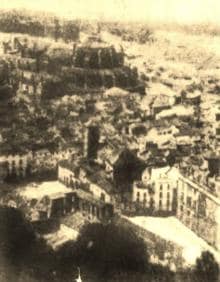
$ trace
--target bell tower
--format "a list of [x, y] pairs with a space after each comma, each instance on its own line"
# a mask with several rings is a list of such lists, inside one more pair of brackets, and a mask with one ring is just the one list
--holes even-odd
[[91, 122], [86, 127], [84, 145], [84, 157], [88, 160], [95, 160], [97, 157], [97, 155], [99, 147], [100, 134], [100, 130], [99, 126], [95, 123]]

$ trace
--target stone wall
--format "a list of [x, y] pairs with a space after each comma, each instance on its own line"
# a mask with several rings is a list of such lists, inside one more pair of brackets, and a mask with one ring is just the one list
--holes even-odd
[[184, 265], [184, 261], [182, 257], [182, 248], [171, 242], [166, 240], [143, 228], [132, 223], [125, 217], [121, 217], [117, 219], [116, 219], [119, 224], [122, 224], [128, 226], [137, 233], [137, 235], [141, 237], [146, 242], [148, 251], [148, 253], [152, 255], [150, 256], [156, 258], [157, 263], [167, 264], [168, 265], [175, 264], [175, 267], [181, 269]]

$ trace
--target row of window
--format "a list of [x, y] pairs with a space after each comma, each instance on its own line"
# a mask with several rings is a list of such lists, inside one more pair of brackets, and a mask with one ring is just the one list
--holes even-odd
[[[148, 198], [147, 197], [147, 193], [146, 192], [144, 193], [143, 194], [144, 199]], [[140, 192], [137, 192], [137, 196], [136, 194], [138, 200], [139, 198], [140, 200]]]
[[[137, 192], [136, 197], [137, 201], [141, 200], [140, 199], [140, 192]], [[143, 199], [146, 200], [147, 198], [147, 194], [145, 191], [143, 194]], [[163, 197], [163, 192], [160, 192], [159, 194], [159, 198], [162, 199]], [[167, 199], [170, 199], [170, 192], [167, 192]]]
[[[149, 208], [154, 208], [155, 206], [155, 202], [153, 198], [150, 198], [149, 204]], [[169, 210], [171, 205], [171, 201], [168, 199], [167, 198], [166, 205], [166, 209]], [[164, 208], [162, 200], [159, 200], [159, 209], [162, 210], [163, 206]], [[147, 201], [145, 198], [141, 204], [145, 207], [147, 207]], [[140, 203], [139, 199], [137, 199], [137, 203]]]
[[[12, 162], [6, 161], [6, 165], [8, 166], [12, 165], [10, 166], [16, 166], [16, 163], [18, 163], [14, 160], [10, 161]], [[21, 165], [28, 163], [27, 162], [26, 160], [19, 159], [18, 164], [18, 165], [22, 166]]]
[[[167, 199], [166, 204], [166, 208], [169, 209], [170, 205], [170, 201], [171, 200]], [[161, 210], [162, 206], [162, 200], [159, 200], [159, 207]]]
[[185, 187], [185, 183], [183, 181], [179, 181], [177, 182], [177, 186], [179, 189], [180, 187], [183, 192], [184, 188], [188, 189], [186, 190], [189, 191], [195, 195], [196, 195], [197, 191], [198, 192], [192, 185], [188, 184], [187, 183], [187, 187]]
[[[165, 188], [165, 185], [161, 184], [160, 185], [160, 191], [164, 190], [162, 189]], [[167, 190], [170, 190], [170, 184], [167, 184]]]
[[[160, 192], [159, 194], [159, 198], [162, 199], [163, 197], [163, 192]], [[170, 192], [167, 192], [167, 199], [170, 199]]]
[[[27, 160], [19, 159], [19, 161], [17, 162], [14, 160], [13, 159], [10, 163], [10, 161], [6, 161], [6, 166], [9, 166], [7, 167], [11, 166], [13, 167], [26, 165], [27, 164]], [[49, 156], [50, 154], [48, 155], [48, 153], [44, 153], [43, 156], [45, 157]], [[65, 154], [62, 154], [63, 159], [65, 156]], [[43, 155], [38, 155], [41, 156]]]
[[[65, 177], [64, 175], [63, 180], [64, 184], [73, 188], [80, 189], [78, 188], [82, 188], [82, 186], [85, 188], [88, 188], [85, 190], [88, 190], [89, 189], [89, 185], [88, 183], [88, 187], [87, 186], [87, 182], [85, 185], [85, 183], [82, 185], [81, 185], [76, 181], [74, 181], [72, 176], [70, 177]], [[100, 200], [104, 202], [106, 201], [106, 195], [103, 193], [101, 193], [100, 196]]]

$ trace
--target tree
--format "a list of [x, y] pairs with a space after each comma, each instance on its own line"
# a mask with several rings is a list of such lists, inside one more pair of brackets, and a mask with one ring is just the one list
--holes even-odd
[[63, 37], [66, 42], [75, 41], [79, 39], [79, 31], [80, 33], [79, 27], [77, 23], [72, 21], [68, 21], [64, 24], [63, 29]]
[[128, 149], [124, 149], [119, 156], [117, 161], [115, 162], [114, 167], [114, 178], [117, 188], [122, 192], [127, 192], [131, 191], [131, 186], [134, 180], [136, 180], [140, 179], [142, 173], [145, 167], [145, 163], [137, 157], [135, 153], [134, 153]]
[[56, 42], [60, 37], [61, 35], [61, 26], [58, 19], [55, 19], [54, 22], [54, 36]]
[[[7, 276], [6, 281], [24, 281], [18, 279], [18, 276], [23, 273], [31, 273], [31, 275], [37, 277], [37, 281], [52, 281], [48, 278], [52, 275], [52, 272], [55, 268], [56, 259], [53, 253], [48, 248], [43, 240], [38, 239], [32, 226], [31, 223], [26, 220], [22, 212], [18, 209], [6, 207], [0, 207], [0, 272]], [[32, 279], [25, 281], [33, 281]]]
[[142, 239], [139, 238], [134, 231], [122, 225], [122, 226], [112, 223], [105, 225], [97, 223], [95, 224], [89, 224], [84, 227], [81, 232], [76, 243], [74, 252], [76, 261], [81, 265], [88, 265], [94, 272], [102, 274], [107, 274], [130, 271], [137, 271], [144, 272], [148, 265], [148, 255], [146, 246]]
[[216, 262], [214, 257], [213, 254], [208, 251], [206, 251], [202, 253], [201, 257], [197, 259], [194, 274], [195, 272], [195, 281], [202, 282], [208, 282], [210, 281], [215, 282], [220, 281], [220, 271], [218, 263]]
[[130, 226], [117, 221], [105, 225], [98, 223], [84, 225], [75, 243], [68, 243], [56, 254], [58, 258], [57, 267], [57, 275], [62, 278], [62, 281], [66, 281], [75, 275], [76, 266], [80, 266], [83, 275], [93, 277], [92, 281], [144, 281], [159, 281], [170, 282], [174, 281], [174, 274], [166, 267], [158, 265], [154, 265], [150, 263], [146, 244], [137, 234], [134, 228]]
[[23, 215], [19, 210], [12, 208], [4, 207], [0, 207], [0, 256], [4, 258], [13, 264], [18, 264], [22, 262], [28, 255], [32, 246], [36, 240], [34, 232], [30, 224], [28, 224]]

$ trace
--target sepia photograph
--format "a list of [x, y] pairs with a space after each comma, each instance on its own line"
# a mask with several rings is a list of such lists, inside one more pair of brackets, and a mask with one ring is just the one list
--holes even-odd
[[0, 282], [220, 282], [220, 1], [216, 0], [12, 0], [0, 0]]

